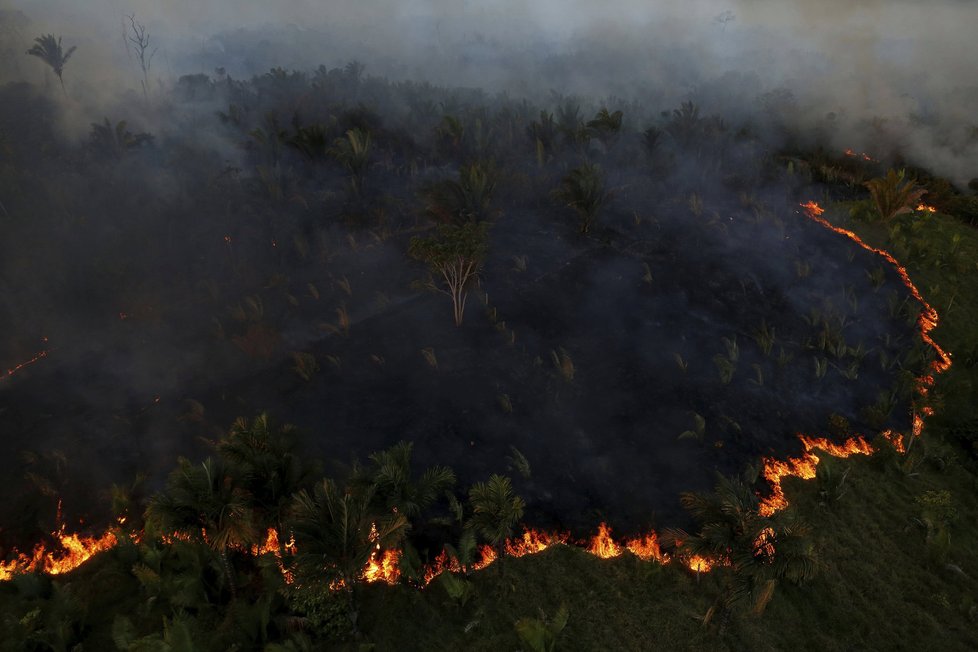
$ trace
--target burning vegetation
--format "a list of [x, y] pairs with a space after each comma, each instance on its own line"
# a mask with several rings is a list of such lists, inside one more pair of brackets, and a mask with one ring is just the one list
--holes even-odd
[[[119, 646], [139, 649], [157, 634], [146, 623], [165, 623], [162, 637], [190, 636], [192, 619], [215, 626], [226, 649], [267, 647], [273, 639], [356, 640], [365, 602], [374, 595], [415, 590], [406, 601], [442, 600], [476, 628], [485, 611], [465, 611], [477, 584], [512, 574], [512, 559], [589, 555], [600, 572], [671, 576], [715, 600], [698, 621], [722, 630], [740, 603], [760, 616], [780, 583], [805, 584], [822, 568], [812, 529], [790, 508], [786, 478], [815, 479], [826, 459], [871, 456], [890, 448], [906, 457], [945, 405], [937, 377], [951, 369], [951, 357], [932, 335], [955, 301], [929, 304], [890, 245], [876, 247], [836, 220], [837, 207], [798, 198], [861, 195], [893, 235], [947, 217], [943, 200], [900, 171], [882, 172], [879, 159], [848, 149], [833, 162], [883, 175], [860, 186], [851, 174], [845, 189], [813, 183], [818, 167], [793, 154], [787, 173], [767, 141], [685, 101], [675, 110], [640, 113], [556, 96], [544, 105], [370, 77], [355, 63], [309, 74], [277, 69], [248, 81], [194, 74], [178, 80], [160, 123], [185, 125], [187, 132], [159, 139], [104, 118], [64, 161], [38, 163], [34, 178], [63, 180], [84, 202], [69, 211], [45, 193], [38, 208], [15, 196], [14, 212], [57, 216], [41, 227], [11, 219], [6, 242], [26, 242], [87, 252], [51, 302], [73, 307], [79, 328], [50, 332], [64, 356], [47, 347], [5, 371], [0, 414], [22, 443], [66, 433], [77, 416], [92, 450], [79, 452], [77, 465], [117, 455], [132, 467], [153, 450], [178, 461], [153, 495], [114, 488], [115, 524], [103, 531], [57, 512], [53, 534], [34, 544], [38, 524], [5, 535], [0, 581], [68, 574], [101, 553], [143, 600], [110, 626]], [[569, 617], [549, 607], [515, 625], [521, 636], [554, 641]], [[951, 511], [939, 496], [930, 496], [919, 521], [930, 540], [946, 540]], [[58, 469], [26, 476], [43, 501], [70, 497]], [[117, 201], [147, 214], [145, 226], [115, 217], [93, 227], [87, 217]], [[128, 22], [139, 50], [144, 103], [151, 104], [147, 32], [132, 16]], [[295, 417], [301, 427], [279, 427], [265, 414], [224, 427], [244, 404]], [[44, 37], [45, 60], [59, 78], [68, 56], [54, 37]], [[28, 156], [22, 130], [0, 123], [13, 155]], [[48, 383], [71, 386], [63, 406], [40, 396]], [[7, 244], [11, 268], [24, 273], [34, 265]], [[14, 287], [11, 305], [31, 304], [31, 291]], [[90, 396], [129, 383], [101, 407]], [[153, 194], [156, 175], [180, 192]], [[325, 466], [310, 462], [323, 449], [333, 456]], [[176, 456], [205, 446], [204, 460]], [[0, 166], [0, 181], [17, 182], [12, 171]], [[92, 293], [91, 277], [113, 286]], [[27, 614], [16, 626], [39, 629]], [[62, 164], [73, 174], [44, 175]], [[34, 98], [40, 114], [54, 105]]]

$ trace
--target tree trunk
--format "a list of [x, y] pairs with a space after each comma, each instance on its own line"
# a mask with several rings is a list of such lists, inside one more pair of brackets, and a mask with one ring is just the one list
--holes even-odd
[[233, 572], [228, 556], [226, 546], [220, 552], [220, 557], [225, 571], [232, 600], [233, 602], [236, 598], [236, 587], [234, 579]]

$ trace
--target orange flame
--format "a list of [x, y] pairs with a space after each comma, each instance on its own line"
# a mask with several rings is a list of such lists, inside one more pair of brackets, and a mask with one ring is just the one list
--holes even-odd
[[273, 527], [268, 527], [266, 534], [266, 539], [262, 544], [253, 546], [250, 553], [254, 556], [258, 556], [269, 553], [273, 554], [280, 558], [282, 550], [293, 555], [295, 551], [295, 542], [293, 537], [283, 546], [280, 541], [279, 532]]
[[472, 565], [471, 570], [476, 571], [483, 569], [495, 562], [498, 557], [496, 550], [492, 546], [484, 545], [480, 549], [480, 560], [476, 562]]
[[63, 526], [53, 534], [58, 543], [58, 549], [47, 550], [45, 544], [38, 544], [30, 556], [21, 553], [10, 562], [0, 562], [0, 581], [9, 579], [16, 573], [41, 572], [52, 575], [62, 574], [72, 571], [97, 553], [110, 549], [117, 544], [116, 535], [110, 530], [98, 537], [83, 537], [77, 534], [66, 534]]
[[902, 433], [896, 432], [890, 429], [888, 429], [879, 434], [890, 443], [897, 452], [901, 454], [905, 452], [904, 437]]
[[701, 573], [710, 572], [714, 564], [709, 560], [699, 555], [693, 555], [685, 561], [686, 564], [689, 569], [697, 573]]
[[[816, 438], [798, 435], [806, 451], [801, 458], [789, 458], [786, 462], [764, 457], [763, 475], [771, 487], [771, 495], [761, 500], [759, 514], [769, 516], [787, 507], [788, 503], [781, 485], [783, 477], [792, 476], [807, 479], [813, 478], [819, 459], [811, 450], [818, 448], [835, 457], [847, 457], [853, 454], [872, 454], [873, 447], [862, 437], [851, 438], [840, 446], [822, 438]], [[921, 339], [934, 350], [938, 358], [929, 365], [934, 374], [926, 374], [917, 380], [917, 392], [925, 397], [935, 381], [934, 375], [946, 371], [951, 365], [951, 357], [931, 338], [930, 333], [938, 325], [938, 313], [923, 297], [910, 278], [906, 270], [889, 252], [869, 245], [853, 232], [833, 225], [820, 216], [824, 211], [815, 201], [801, 204], [806, 216], [827, 229], [845, 236], [861, 247], [884, 258], [895, 268], [903, 283], [923, 308], [918, 321], [918, 328]], [[904, 452], [903, 436], [890, 430], [882, 433], [898, 452]], [[915, 413], [913, 417], [912, 435], [917, 438], [922, 432], [925, 422], [921, 415]], [[934, 410], [926, 406], [922, 411], [925, 416], [933, 416]]]
[[810, 201], [799, 205], [801, 205], [805, 209], [807, 214], [811, 217], [815, 217], [820, 215], [824, 213], [825, 211], [816, 201]]
[[557, 543], [566, 543], [569, 535], [547, 532], [543, 532], [526, 528], [521, 538], [517, 539], [510, 539], [506, 541], [505, 548], [506, 554], [515, 557], [521, 557], [530, 554], [535, 554], [540, 552]]
[[622, 555], [622, 548], [612, 539], [610, 527], [606, 523], [600, 523], [598, 532], [591, 540], [587, 550], [590, 553], [601, 558], [612, 558]]
[[846, 458], [854, 454], [871, 455], [874, 449], [863, 437], [859, 436], [847, 440], [842, 444], [837, 444], [825, 438], [819, 438], [802, 435], [797, 435], [805, 450], [801, 457], [789, 458], [785, 461], [764, 457], [762, 474], [771, 486], [771, 495], [761, 500], [758, 511], [763, 516], [769, 516], [786, 508], [788, 504], [781, 484], [784, 477], [798, 477], [802, 479], [811, 479], [815, 477], [819, 457], [810, 451], [817, 448], [834, 457]]
[[[825, 438], [799, 434], [805, 452], [799, 457], [782, 460], [764, 457], [762, 474], [771, 486], [771, 494], [760, 501], [759, 514], [769, 516], [789, 505], [782, 487], [782, 479], [790, 476], [807, 479], [815, 477], [819, 457], [811, 451], [818, 449], [830, 455], [843, 458], [856, 454], [872, 454], [874, 449], [862, 436], [852, 437], [840, 445]], [[98, 538], [83, 538], [74, 534], [65, 536], [63, 527], [55, 534], [64, 552], [47, 552], [43, 545], [36, 546], [32, 556], [21, 554], [12, 561], [0, 564], [0, 580], [9, 579], [13, 573], [39, 571], [56, 574], [72, 570], [95, 554], [117, 545], [116, 536], [110, 531]], [[801, 205], [807, 217], [824, 227], [848, 238], [863, 248], [884, 258], [894, 266], [904, 284], [923, 308], [918, 323], [921, 338], [935, 351], [937, 358], [930, 365], [932, 372], [917, 379], [917, 392], [924, 397], [935, 381], [934, 375], [946, 371], [951, 365], [951, 357], [931, 338], [930, 333], [938, 325], [938, 313], [923, 298], [906, 271], [890, 253], [864, 243], [854, 232], [834, 226], [821, 217], [825, 210], [812, 200]], [[626, 549], [642, 559], [668, 563], [669, 557], [662, 552], [655, 531], [626, 541], [623, 547], [614, 541], [608, 524], [602, 523], [587, 547], [587, 552], [603, 558], [618, 557]], [[394, 584], [401, 578], [398, 566], [402, 551], [396, 549], [381, 551], [378, 545], [361, 574], [363, 581]], [[569, 535], [542, 532], [526, 529], [521, 538], [507, 540], [503, 547], [507, 555], [517, 557], [538, 553], [557, 543], [567, 543]], [[424, 580], [426, 584], [443, 571], [483, 570], [497, 560], [498, 554], [493, 547], [485, 545], [480, 548], [480, 558], [467, 569], [443, 551], [425, 571]], [[252, 549], [253, 555], [275, 553], [286, 582], [293, 580], [281, 561], [281, 550], [295, 554], [294, 540], [281, 547], [278, 532], [270, 527], [263, 544]], [[770, 558], [774, 555], [774, 531], [766, 527], [754, 542], [755, 554]], [[685, 566], [698, 573], [710, 571], [717, 562], [697, 554], [684, 559]], [[933, 407], [924, 406], [913, 417], [913, 436], [919, 436], [924, 426], [924, 418], [934, 415]], [[904, 452], [903, 435], [888, 430], [880, 434], [900, 452]], [[48, 355], [48, 351], [42, 351], [30, 360], [7, 371], [6, 377]], [[162, 538], [167, 544], [176, 539], [189, 540], [189, 535], [176, 533]], [[329, 585], [334, 590], [344, 588], [346, 584], [338, 579]], [[369, 539], [375, 542], [379, 537], [374, 526]]]
[[625, 546], [631, 553], [643, 560], [648, 561], [655, 561], [661, 563], [668, 563], [668, 556], [662, 553], [658, 538], [655, 532], [651, 532], [646, 535], [627, 540]]
[[917, 205], [915, 210], [919, 212], [935, 213], [938, 211], [935, 207], [927, 205], [923, 203]]
[[402, 551], [395, 549], [381, 551], [377, 550], [372, 554], [363, 571], [362, 577], [366, 582], [371, 583], [381, 581], [391, 585], [395, 584], [399, 581], [400, 575], [400, 571], [398, 566]]
[[753, 543], [753, 557], [769, 562], [773, 560], [776, 551], [774, 543], [776, 535], [773, 528], [768, 527], [761, 530]]
[[459, 562], [457, 558], [448, 556], [447, 551], [443, 550], [436, 558], [434, 562], [426, 567], [424, 573], [424, 584], [427, 585], [436, 577], [446, 570], [452, 573], [460, 573], [464, 571], [463, 567]]

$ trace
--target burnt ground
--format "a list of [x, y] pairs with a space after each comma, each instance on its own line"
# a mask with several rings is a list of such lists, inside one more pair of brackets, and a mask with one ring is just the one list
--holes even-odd
[[[203, 298], [167, 316], [120, 321], [104, 333], [104, 341], [80, 343], [69, 365], [58, 351], [0, 389], [8, 447], [46, 452], [28, 463], [33, 490], [64, 498], [67, 508], [89, 519], [104, 517], [86, 507], [104, 495], [107, 478], [124, 482], [139, 470], [148, 473], [156, 487], [179, 455], [196, 456], [237, 416], [267, 411], [278, 421], [296, 424], [307, 454], [330, 461], [325, 471], [341, 473], [345, 464], [401, 440], [414, 441], [416, 465], [450, 464], [463, 487], [496, 471], [509, 474], [528, 503], [527, 522], [584, 531], [603, 519], [622, 532], [685, 522], [678, 493], [711, 488], [717, 473], [740, 473], [764, 456], [797, 453], [796, 432], [826, 433], [829, 414], [844, 415], [859, 432], [870, 432], [862, 411], [897, 382], [899, 365], [885, 369], [879, 355], [897, 359], [914, 345], [912, 321], [892, 308], [908, 294], [891, 269], [875, 289], [868, 275], [881, 261], [803, 218], [790, 201], [767, 213], [734, 204], [695, 212], [678, 202], [657, 208], [655, 216], [611, 209], [591, 238], [578, 237], [571, 222], [557, 222], [529, 209], [504, 212], [492, 229], [491, 253], [479, 287], [470, 293], [464, 326], [455, 328], [446, 296], [417, 290], [401, 272], [408, 233], [363, 245], [339, 247], [317, 268], [291, 277], [290, 288], [316, 281], [323, 290], [319, 298], [292, 296], [299, 309], [278, 313], [268, 301], [263, 321], [274, 322], [282, 337], [275, 353], [266, 361], [245, 357], [229, 332], [215, 339]], [[810, 323], [813, 311], [839, 326], [849, 347], [862, 349], [857, 378], [843, 377], [849, 361], [818, 350], [819, 325]], [[45, 523], [43, 501], [10, 500], [6, 523]], [[170, 329], [174, 320], [188, 324], [180, 346], [154, 350], [153, 328]], [[311, 352], [321, 368], [308, 382], [295, 373], [289, 351]], [[724, 383], [714, 356], [730, 354], [724, 339], [736, 343], [739, 354], [731, 380]], [[351, 324], [348, 335], [327, 331], [340, 304], [348, 310]], [[762, 324], [776, 333], [774, 349], [766, 356], [754, 338]], [[530, 462], [531, 477], [521, 478], [512, 462], [514, 447]], [[128, 366], [141, 367], [143, 382], [120, 388]], [[905, 428], [908, 420], [899, 407], [888, 416], [887, 425]], [[564, 354], [573, 362], [573, 378], [563, 375], [554, 363]], [[813, 371], [818, 357], [830, 363], [821, 381]], [[678, 436], [695, 428], [697, 414], [706, 425], [694, 438]], [[437, 367], [425, 359], [424, 348], [433, 351]]]

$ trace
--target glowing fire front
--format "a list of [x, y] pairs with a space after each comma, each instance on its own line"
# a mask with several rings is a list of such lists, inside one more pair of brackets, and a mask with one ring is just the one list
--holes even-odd
[[[799, 434], [798, 438], [804, 450], [802, 455], [784, 460], [764, 458], [762, 474], [770, 487], [770, 495], [761, 499], [758, 511], [763, 516], [770, 516], [788, 506], [782, 484], [785, 477], [814, 478], [819, 459], [815, 449], [837, 458], [873, 454], [874, 448], [864, 437], [856, 436], [838, 444], [825, 438]], [[117, 546], [117, 535], [111, 530], [98, 537], [82, 537], [76, 534], [66, 534], [63, 527], [53, 534], [58, 543], [57, 549], [38, 544], [31, 555], [14, 553], [16, 558], [8, 562], [0, 562], [0, 581], [9, 579], [15, 573], [42, 572], [54, 575], [71, 571], [96, 554]], [[923, 298], [905, 270], [890, 253], [864, 243], [854, 232], [834, 226], [822, 217], [825, 210], [814, 201], [801, 204], [807, 217], [822, 226], [848, 238], [863, 248], [882, 257], [891, 263], [912, 295], [923, 307], [918, 323], [919, 335], [935, 351], [936, 357], [930, 364], [930, 370], [917, 380], [916, 391], [924, 399], [936, 376], [951, 367], [951, 357], [931, 338], [930, 333], [938, 325], [938, 313]], [[521, 537], [506, 540], [499, 550], [485, 544], [478, 549], [478, 558], [466, 566], [443, 550], [423, 571], [423, 584], [427, 584], [444, 571], [456, 573], [482, 570], [497, 561], [501, 550], [506, 556], [517, 557], [539, 553], [555, 545], [571, 543], [569, 535], [526, 529]], [[665, 564], [670, 562], [670, 557], [661, 550], [657, 534], [653, 532], [619, 542], [613, 538], [610, 527], [601, 522], [596, 534], [581, 545], [588, 553], [604, 559], [619, 557], [627, 550], [638, 558]], [[401, 580], [400, 564], [402, 553], [399, 549], [381, 550], [375, 528], [370, 535], [375, 547], [359, 577], [361, 581], [395, 584]], [[296, 553], [295, 540], [282, 544], [277, 531], [269, 527], [264, 542], [251, 548], [252, 555], [273, 554], [286, 581], [293, 582], [285, 558]], [[709, 559], [700, 555], [683, 556], [680, 550], [677, 554], [683, 565], [697, 574], [707, 572], [717, 565], [729, 565], [729, 559]], [[766, 527], [754, 543], [755, 556], [769, 560], [776, 554], [774, 531]], [[913, 416], [912, 437], [918, 437], [923, 430], [925, 417], [933, 416], [934, 408], [923, 406]], [[888, 430], [880, 434], [899, 452], [905, 452], [904, 435]], [[7, 370], [6, 377], [46, 356], [50, 351], [42, 351], [28, 361]], [[186, 535], [163, 536], [163, 543], [189, 539]], [[342, 582], [333, 582], [331, 589], [343, 588]]]
[[83, 537], [77, 534], [66, 534], [63, 525], [59, 530], [51, 534], [58, 543], [50, 549], [44, 544], [38, 544], [30, 555], [20, 553], [10, 562], [0, 562], [0, 581], [10, 579], [14, 573], [41, 572], [52, 575], [62, 574], [73, 570], [98, 553], [114, 547], [117, 543], [116, 535], [110, 530], [98, 537]]
[[[862, 437], [851, 438], [843, 444], [836, 444], [825, 439], [798, 435], [805, 452], [801, 457], [791, 458], [784, 461], [768, 458], [763, 459], [763, 476], [770, 485], [770, 495], [762, 499], [759, 511], [761, 515], [769, 516], [787, 507], [788, 503], [781, 482], [785, 477], [814, 478], [819, 458], [811, 451], [817, 448], [832, 456], [844, 458], [854, 454], [873, 454], [873, 447]], [[938, 313], [924, 298], [909, 276], [908, 272], [889, 252], [869, 245], [853, 232], [833, 225], [821, 216], [826, 211], [814, 201], [799, 204], [808, 218], [827, 229], [844, 236], [864, 249], [882, 257], [894, 267], [902, 282], [922, 307], [918, 323], [918, 331], [921, 338], [936, 354], [935, 360], [930, 363], [930, 373], [926, 373], [916, 380], [917, 395], [924, 398], [935, 381], [935, 375], [945, 372], [951, 365], [951, 357], [932, 338], [930, 333], [938, 324]], [[914, 438], [920, 436], [924, 427], [924, 417], [934, 415], [933, 407], [923, 406], [920, 413], [914, 412], [911, 433]], [[905, 453], [904, 435], [890, 430], [881, 433], [882, 437], [890, 442], [898, 453]]]

